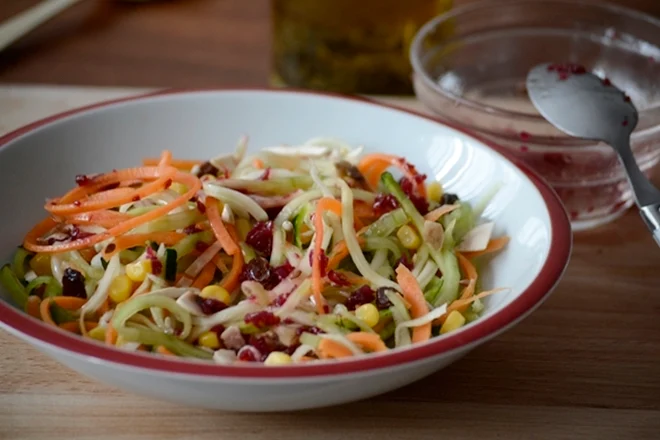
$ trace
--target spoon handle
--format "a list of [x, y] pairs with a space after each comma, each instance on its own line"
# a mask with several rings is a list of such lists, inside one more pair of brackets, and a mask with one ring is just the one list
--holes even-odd
[[0, 24], [0, 51], [12, 43], [61, 12], [61, 11], [82, 0], [45, 0], [37, 5], [19, 14]]
[[631, 150], [628, 137], [624, 139], [619, 140], [615, 146], [618, 152], [620, 161], [624, 167], [642, 217], [657, 243], [660, 245], [660, 192], [647, 177], [643, 174], [638, 165]]

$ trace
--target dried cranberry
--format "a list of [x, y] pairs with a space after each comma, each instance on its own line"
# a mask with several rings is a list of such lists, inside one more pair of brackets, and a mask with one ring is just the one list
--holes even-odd
[[624, 118], [623, 122], [622, 120], [622, 126], [624, 126], [624, 127], [629, 125], [629, 122], [627, 118]]
[[[428, 214], [429, 206], [428, 202], [426, 198], [419, 195], [415, 192], [415, 186], [411, 180], [404, 176], [399, 182], [402, 189], [419, 212], [423, 215]], [[415, 178], [416, 183], [421, 183], [426, 179], [426, 175], [416, 175]]]
[[276, 207], [264, 208], [267, 214], [269, 219], [275, 219], [277, 216], [281, 211], [283, 207], [284, 206], [274, 206]]
[[88, 175], [84, 175], [80, 174], [82, 175], [77, 175], [75, 176], [75, 180], [76, 184], [80, 186], [84, 186], [92, 184], [94, 179]]
[[255, 335], [251, 335], [248, 340], [248, 344], [253, 347], [260, 352], [262, 362], [272, 351], [283, 351], [286, 347], [280, 343], [276, 336], [266, 333], [259, 336]]
[[135, 195], [132, 199], [133, 202], [137, 202], [141, 200], [141, 197], [139, 195]]
[[270, 278], [271, 274], [271, 267], [266, 259], [262, 257], [255, 257], [244, 267], [242, 277], [242, 281], [255, 281], [261, 283], [266, 281]]
[[221, 324], [218, 324], [214, 326], [209, 330], [215, 332], [218, 336], [222, 335], [222, 334], [226, 329], [226, 327], [225, 326]]
[[105, 249], [105, 253], [109, 253], [107, 254], [113, 253], [116, 249], [116, 244], [112, 243], [111, 243], [107, 245]]
[[69, 231], [69, 234], [70, 238], [74, 240], [83, 239], [94, 235], [94, 234], [80, 230], [80, 227], [73, 225]]
[[376, 306], [379, 310], [383, 310], [387, 309], [392, 306], [392, 304], [385, 293], [389, 290], [393, 291], [393, 289], [386, 287], [382, 287], [377, 289], [376, 294], [376, 303], [375, 301]]
[[520, 139], [525, 141], [530, 139], [531, 137], [531, 136], [528, 132], [524, 131], [521, 131], [519, 134]]
[[[324, 277], [326, 274], [328, 262], [328, 258], [323, 249], [321, 249], [320, 252], [320, 271], [321, 277]], [[309, 262], [311, 267], [313, 265], [313, 261], [315, 257], [314, 254], [314, 250], [312, 250], [309, 254]]]
[[168, 179], [168, 181], [167, 179], [164, 185], [165, 189], [169, 189], [173, 183], [173, 180], [172, 179]]
[[219, 169], [209, 162], [205, 162], [200, 165], [199, 171], [196, 174], [198, 178], [204, 175], [210, 175], [217, 176]]
[[343, 287], [347, 287], [351, 285], [351, 284], [346, 277], [342, 274], [333, 270], [330, 270], [327, 275], [329, 280], [335, 285], [338, 286]]
[[[285, 293], [278, 296], [273, 300], [271, 304], [275, 307], [281, 307], [287, 300], [291, 294], [292, 293]], [[283, 323], [287, 324], [286, 319]]]
[[373, 302], [375, 298], [375, 293], [373, 289], [366, 285], [364, 285], [352, 293], [345, 303], [348, 310], [355, 310], [358, 306], [369, 303]]
[[77, 200], [73, 202], [73, 205], [77, 207], [81, 206], [82, 202], [81, 204], [81, 201]]
[[626, 94], [624, 94], [624, 102], [631, 102], [631, 98]]
[[200, 252], [203, 252], [210, 247], [209, 244], [206, 243], [202, 241], [198, 241], [195, 245], [195, 249]]
[[199, 199], [195, 201], [196, 205], [196, 206], [199, 212], [203, 214], [206, 212], [206, 207]]
[[265, 181], [269, 179], [270, 177], [271, 172], [271, 168], [269, 167], [267, 168], [266, 168], [264, 172], [259, 178], [259, 180]]
[[410, 259], [405, 255], [403, 255], [397, 262], [395, 266], [395, 268], [398, 267], [399, 264], [403, 264], [404, 266], [410, 270], [413, 270], [414, 266], [414, 265]]
[[273, 234], [273, 224], [271, 220], [267, 222], [258, 222], [248, 233], [246, 237], [245, 242], [255, 250], [263, 255], [270, 255], [272, 250]]
[[442, 195], [441, 202], [440, 200], [441, 205], [452, 205], [458, 202], [459, 201], [459, 197], [455, 194], [451, 193], [445, 193]]
[[283, 264], [273, 269], [273, 273], [278, 277], [278, 285], [281, 280], [282, 280], [286, 278], [293, 272], [294, 268], [288, 261]]
[[85, 288], [85, 279], [81, 272], [71, 268], [65, 268], [62, 279], [63, 293], [64, 296], [71, 296], [85, 299], [87, 296]]
[[376, 197], [372, 207], [376, 215], [380, 216], [386, 213], [398, 208], [399, 204], [395, 197], [391, 194], [387, 194], [379, 193]]
[[257, 312], [249, 313], [245, 316], [244, 320], [246, 323], [251, 324], [260, 329], [277, 325], [280, 323], [280, 318], [276, 315], [271, 312], [267, 311], [259, 311]]
[[606, 86], [610, 86], [612, 85], [611, 81], [607, 78], [604, 78], [601, 80], [603, 85]]
[[190, 225], [183, 229], [183, 233], [190, 235], [196, 233], [201, 232], [201, 228], [200, 230], [196, 225]]
[[147, 257], [151, 262], [152, 268], [152, 272], [154, 275], [158, 275], [162, 273], [163, 265], [161, 261], [158, 258], [155, 251], [150, 247], [147, 247], [146, 251], [146, 255]]
[[260, 352], [254, 347], [247, 345], [239, 350], [237, 357], [239, 361], [250, 362], [256, 362], [260, 361], [262, 356]]
[[296, 335], [300, 335], [303, 333], [317, 334], [321, 334], [325, 332], [321, 329], [315, 326], [307, 326], [303, 325], [296, 329]]
[[195, 300], [202, 312], [206, 315], [210, 315], [221, 311], [228, 307], [226, 304], [220, 301], [213, 298], [204, 298], [200, 296], [196, 296]]

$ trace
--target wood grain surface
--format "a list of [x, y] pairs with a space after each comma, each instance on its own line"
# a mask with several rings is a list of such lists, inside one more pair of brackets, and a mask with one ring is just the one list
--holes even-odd
[[[0, 83], [34, 83], [150, 87], [190, 87], [263, 86], [268, 84], [270, 69], [270, 29], [268, 0], [167, 0], [140, 2], [131, 2], [115, 0], [85, 0], [57, 17], [0, 54]], [[35, 4], [40, 0], [0, 0], [0, 22]], [[660, 16], [660, 0], [615, 0], [621, 4]], [[454, 0], [458, 6], [475, 0]]]
[[[448, 368], [403, 389], [373, 399], [333, 408], [286, 414], [236, 414], [178, 407], [172, 404], [138, 397], [87, 379], [53, 361], [9, 334], [0, 332], [0, 439], [98, 439], [102, 440], [193, 439], [364, 439], [536, 440], [647, 440], [660, 439], [660, 253], [636, 212], [631, 211], [617, 221], [593, 231], [576, 234], [574, 252], [566, 275], [548, 301], [517, 327], [481, 347]], [[419, 104], [397, 99], [397, 104], [419, 108]]]

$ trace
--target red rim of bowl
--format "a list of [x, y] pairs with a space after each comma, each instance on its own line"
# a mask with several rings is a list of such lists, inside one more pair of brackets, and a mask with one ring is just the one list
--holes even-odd
[[420, 360], [485, 340], [504, 330], [529, 313], [547, 297], [561, 277], [569, 260], [572, 243], [572, 235], [569, 221], [562, 204], [552, 189], [538, 176], [522, 163], [509, 157], [501, 148], [463, 128], [421, 113], [374, 101], [367, 98], [340, 95], [332, 93], [287, 89], [250, 88], [246, 89], [173, 90], [161, 91], [106, 101], [60, 113], [22, 127], [0, 138], [0, 147], [33, 130], [58, 120], [87, 111], [127, 102], [158, 96], [196, 92], [245, 92], [266, 91], [272, 93], [298, 93], [342, 99], [355, 100], [408, 113], [449, 127], [474, 138], [498, 152], [523, 171], [540, 192], [549, 212], [552, 233], [551, 244], [548, 257], [536, 279], [509, 305], [492, 315], [481, 319], [459, 332], [402, 350], [350, 360], [273, 368], [250, 364], [226, 366], [165, 358], [111, 348], [49, 326], [0, 300], [0, 322], [16, 331], [50, 345], [79, 355], [93, 357], [108, 362], [167, 373], [240, 378], [280, 379], [357, 373], [362, 371], [392, 367]]

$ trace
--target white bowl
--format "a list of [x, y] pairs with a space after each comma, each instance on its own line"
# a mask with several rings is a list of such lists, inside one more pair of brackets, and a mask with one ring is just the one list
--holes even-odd
[[5, 292], [0, 303], [0, 326], [60, 362], [85, 375], [133, 392], [195, 406], [243, 411], [276, 411], [319, 407], [361, 399], [398, 388], [445, 367], [479, 345], [519, 322], [546, 298], [560, 278], [569, 259], [571, 244], [570, 226], [560, 202], [546, 184], [525, 168], [519, 168], [499, 153], [459, 129], [448, 127], [430, 118], [361, 99], [295, 91], [233, 90], [159, 94], [104, 103], [58, 115], [25, 127], [0, 139], [0, 205], [7, 209], [0, 232], [0, 261], [7, 261], [29, 228], [44, 216], [43, 201], [72, 187], [75, 175], [137, 165], [143, 157], [156, 155], [169, 148], [177, 158], [205, 158], [232, 150], [239, 135], [249, 134], [251, 149], [282, 143], [294, 143], [318, 136], [337, 137], [355, 145], [363, 144], [367, 150], [399, 154], [463, 199], [474, 201], [498, 184], [501, 188], [484, 213], [496, 223], [496, 234], [508, 233], [512, 242], [484, 269], [483, 287], [507, 286], [512, 290], [488, 297], [484, 316], [460, 330], [405, 349], [349, 360], [274, 368], [257, 365], [224, 366], [164, 358], [111, 348], [50, 327], [11, 306]]

